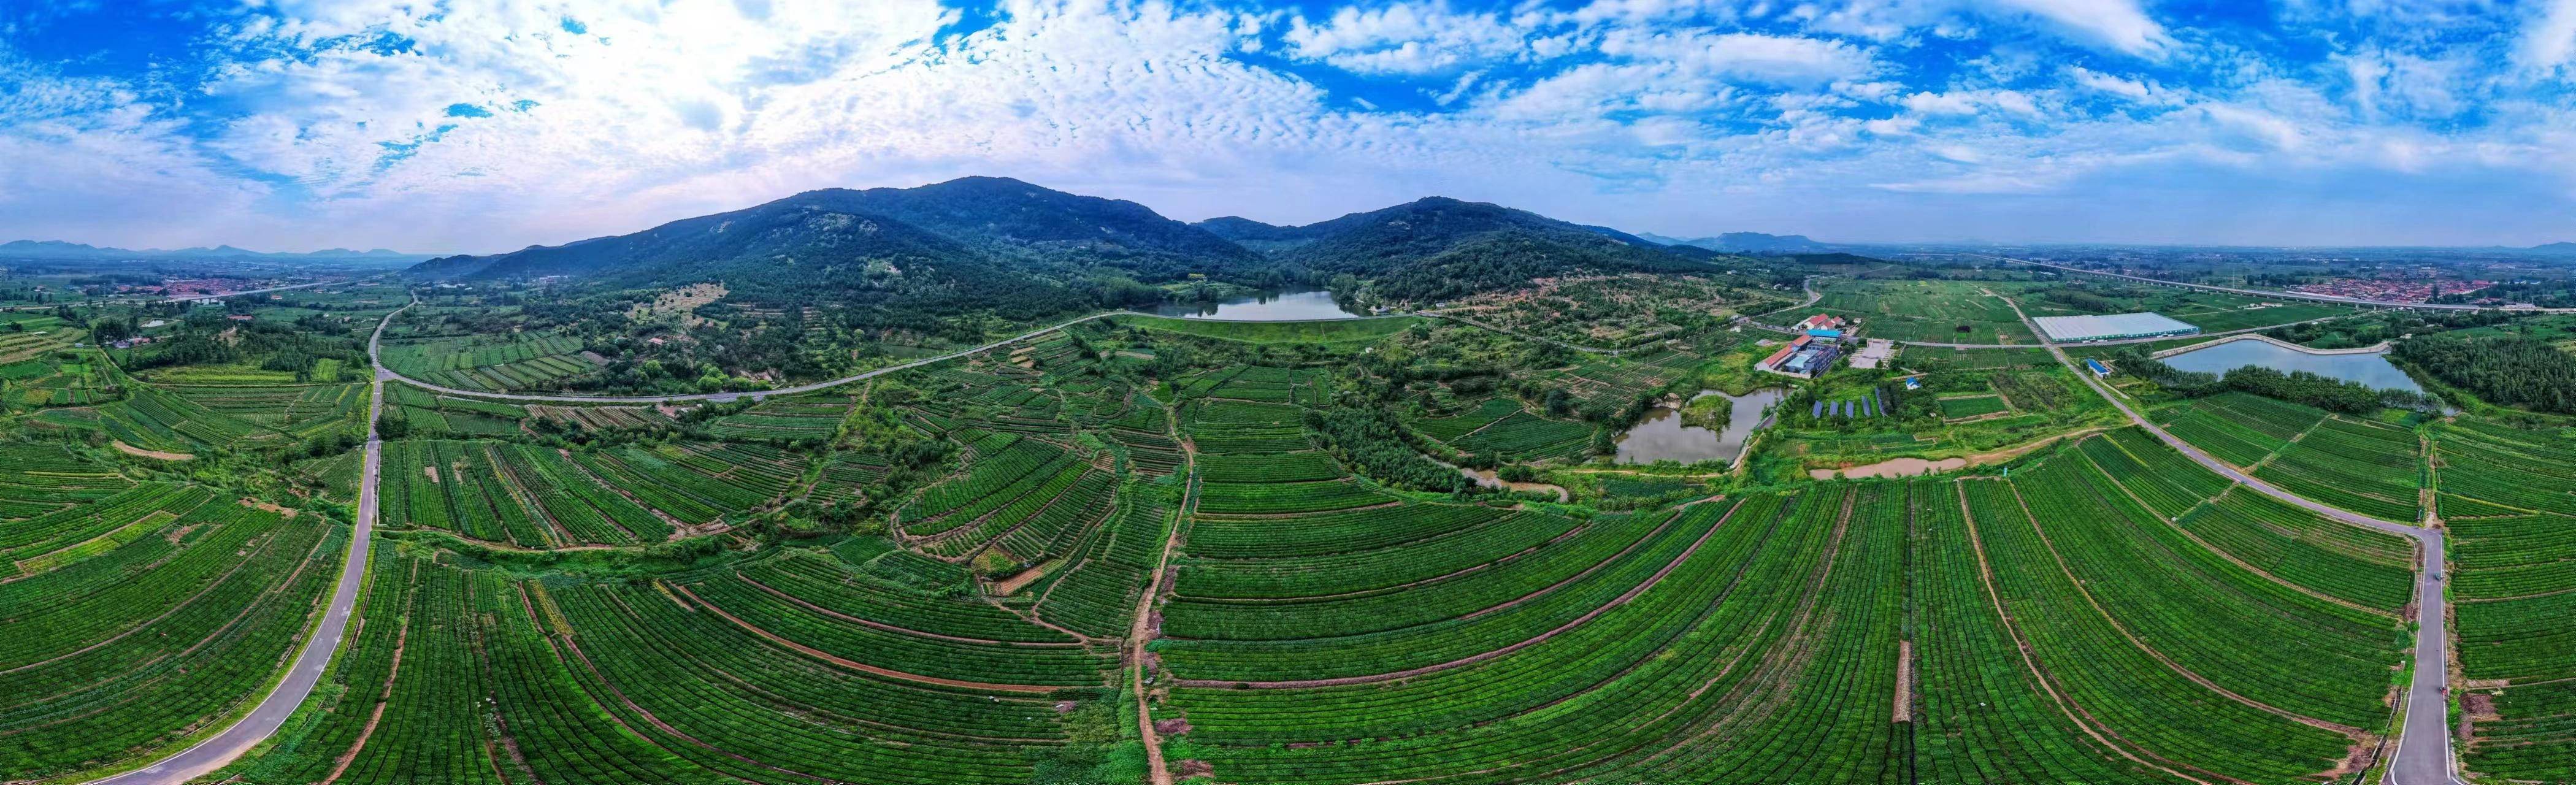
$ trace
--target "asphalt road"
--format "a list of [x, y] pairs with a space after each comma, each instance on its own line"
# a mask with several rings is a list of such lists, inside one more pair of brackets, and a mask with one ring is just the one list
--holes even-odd
[[148, 767], [96, 781], [93, 785], [180, 785], [225, 766], [273, 734], [314, 689], [347, 631], [348, 621], [365, 578], [372, 528], [378, 510], [377, 491], [382, 443], [373, 426], [381, 412], [384, 374], [379, 371], [373, 388], [355, 526], [342, 571], [323, 619], [293, 662], [286, 677], [245, 718], [200, 743]]
[[2172, 435], [2137, 412], [2092, 374], [2077, 367], [2064, 350], [2042, 338], [2042, 344], [2060, 361], [2131, 420], [2159, 439], [2202, 465], [2253, 490], [2345, 523], [2366, 527], [2416, 540], [2423, 553], [2417, 572], [2418, 632], [2413, 679], [2406, 696], [2406, 715], [2383, 785], [2450, 785], [2456, 782], [2445, 692], [2447, 684], [2446, 607], [2443, 589], [2445, 557], [2444, 540], [2439, 530], [2366, 516], [2315, 502], [2283, 490], [2232, 467]]

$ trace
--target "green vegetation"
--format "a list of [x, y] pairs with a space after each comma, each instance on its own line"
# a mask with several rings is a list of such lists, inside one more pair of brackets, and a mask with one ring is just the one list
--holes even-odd
[[2432, 430], [2440, 513], [2455, 539], [2450, 554], [2459, 667], [2474, 692], [2462, 697], [2473, 731], [2461, 750], [2464, 768], [2477, 774], [2508, 779], [2546, 781], [2576, 777], [2576, 744], [2562, 731], [2576, 716], [2576, 612], [2576, 574], [2567, 569], [2569, 552], [2576, 549], [2576, 474], [2565, 457], [2576, 450], [2576, 440], [2563, 432], [2526, 431], [2466, 419], [2437, 426]]
[[1123, 314], [1102, 320], [1109, 326], [1126, 325], [1226, 340], [1259, 343], [1328, 343], [1374, 341], [1403, 330], [1420, 321], [1421, 317], [1406, 316], [1322, 321], [1247, 322], [1197, 320], [1135, 314]]
[[[1463, 293], [1514, 333], [1436, 318], [1245, 324], [1121, 316], [816, 393], [657, 405], [517, 403], [387, 384], [379, 520], [363, 601], [323, 682], [266, 747], [214, 776], [243, 783], [1133, 782], [1153, 741], [1175, 774], [1216, 782], [2322, 782], [2373, 766], [2410, 646], [2416, 547], [2237, 486], [2128, 422], [2044, 350], [1907, 347], [1886, 366], [1792, 380], [1745, 467], [1610, 464], [1607, 445], [1653, 407], [1747, 375], [1767, 333], [1731, 330], [1721, 310], [1780, 299], [1812, 270], [1868, 330], [2018, 329], [1986, 289], [2050, 308], [2087, 308], [2157, 295], [1852, 258], [1782, 259], [1682, 280], [1640, 277], [1638, 257], [1526, 226], [1396, 237], [1364, 220], [1379, 249], [1272, 226], [1270, 253], [1301, 252], [1381, 302]], [[0, 428], [0, 736], [0, 771], [65, 780], [162, 754], [242, 708], [278, 673], [345, 553], [366, 394], [342, 356], [274, 372], [260, 355], [125, 368], [132, 354], [47, 351], [0, 366], [14, 412]], [[1008, 335], [1036, 315], [1118, 301], [1138, 279], [1197, 280], [1146, 222], [1119, 222], [1130, 252], [910, 234], [883, 224], [904, 271], [846, 271], [886, 287], [851, 315], [844, 280], [801, 302], [783, 277], [745, 278], [740, 299], [655, 272], [602, 288], [511, 283], [473, 273], [391, 327], [387, 358], [433, 382], [482, 390], [752, 391]], [[2228, 388], [2193, 397], [2131, 379], [2135, 404], [2187, 440], [2275, 485], [2337, 508], [2405, 522], [2434, 512], [2458, 538], [2453, 564], [2470, 770], [2523, 779], [2564, 778], [2571, 659], [2569, 435], [2386, 410], [2332, 411]], [[911, 263], [952, 258], [1011, 261], [1060, 286], [1008, 304], [942, 300]], [[281, 347], [330, 341], [328, 320], [387, 305], [343, 292], [257, 314]], [[1896, 457], [1971, 455], [1985, 465], [1934, 478], [1818, 481], [1804, 469]], [[1528, 301], [1484, 292], [1531, 265], [1578, 271]], [[1578, 314], [1650, 306], [1593, 334], [1542, 316], [1551, 296]], [[203, 455], [185, 463], [118, 451], [108, 440]], [[1416, 216], [1466, 222], [1477, 211], [1443, 206]], [[1461, 465], [1523, 487], [1479, 487]], [[1542, 261], [1514, 249], [1589, 248]], [[33, 389], [97, 391], [85, 404]], [[879, 196], [814, 197], [847, 208]]]

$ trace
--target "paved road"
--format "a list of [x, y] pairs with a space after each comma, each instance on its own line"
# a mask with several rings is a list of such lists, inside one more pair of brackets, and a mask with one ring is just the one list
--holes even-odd
[[[2502, 307], [2459, 304], [2440, 304], [2381, 301], [2297, 292], [2246, 289], [2171, 281], [1984, 254], [1957, 254], [2012, 263], [2051, 268], [2071, 272], [2108, 276], [2154, 284], [2192, 288], [2227, 293], [2272, 298], [2297, 299], [2347, 305], [2465, 311], [2508, 310]], [[2555, 313], [2576, 313], [2576, 308], [2535, 308], [2531, 309], [2510, 309], [2518, 312]]]
[[2383, 785], [2448, 785], [2456, 782], [2447, 713], [2446, 605], [2443, 589], [2445, 557], [2444, 538], [2438, 530], [2361, 515], [2306, 499], [2242, 472], [2178, 438], [2142, 416], [2092, 374], [2076, 367], [2071, 357], [2043, 336], [2041, 342], [2054, 356], [2137, 425], [2201, 465], [2259, 492], [2336, 520], [2414, 539], [2422, 549], [2422, 560], [2417, 571], [2417, 603], [2419, 622], [2413, 679], [2404, 703], [2407, 712]]
[[[180, 785], [226, 765], [273, 734], [314, 689], [347, 631], [348, 621], [366, 574], [372, 526], [377, 516], [377, 492], [382, 443], [373, 426], [382, 409], [384, 372], [379, 371], [373, 387], [355, 526], [343, 568], [324, 617], [290, 667], [287, 676], [246, 717], [212, 737], [151, 766], [97, 781], [92, 785]], [[376, 334], [380, 337], [384, 323], [380, 323]]]

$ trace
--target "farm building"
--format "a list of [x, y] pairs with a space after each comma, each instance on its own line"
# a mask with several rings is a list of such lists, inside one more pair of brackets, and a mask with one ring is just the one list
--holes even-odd
[[1840, 330], [1850, 326], [1852, 322], [1832, 315], [1819, 313], [1802, 320], [1797, 326], [1802, 330]]
[[2096, 359], [2087, 357], [2083, 360], [2084, 364], [2097, 378], [2102, 377], [2107, 377], [2110, 373], [2109, 369]]
[[1769, 357], [1759, 366], [1763, 369], [1790, 375], [1809, 376], [1830, 368], [1832, 363], [1840, 354], [1840, 347], [1830, 340], [1817, 339], [1811, 336], [1801, 336]]
[[2144, 312], [2123, 314], [2037, 317], [2030, 319], [2049, 340], [2060, 342], [2078, 342], [2191, 335], [2199, 333], [2201, 328], [2156, 313]]

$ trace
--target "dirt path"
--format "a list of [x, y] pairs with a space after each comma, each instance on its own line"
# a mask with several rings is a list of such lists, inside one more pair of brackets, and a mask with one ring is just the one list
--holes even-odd
[[193, 460], [195, 455], [149, 450], [133, 446], [119, 440], [112, 442], [112, 446], [119, 451], [130, 455], [166, 461], [184, 461]]
[[[1170, 785], [1174, 782], [1164, 755], [1159, 732], [1149, 706], [1146, 680], [1149, 656], [1147, 645], [1160, 634], [1154, 607], [1166, 587], [1166, 579], [1171, 572], [1170, 561], [1183, 540], [1185, 526], [1194, 510], [1198, 492], [1197, 482], [1186, 485], [1185, 497], [1178, 507], [1146, 589], [1141, 594], [1131, 622], [1126, 654], [1130, 669], [1130, 686], [1135, 696], [1139, 729], [1148, 757], [1150, 785]], [[1186, 478], [1193, 467], [1195, 451], [1185, 448], [1184, 463], [1178, 470]]]

